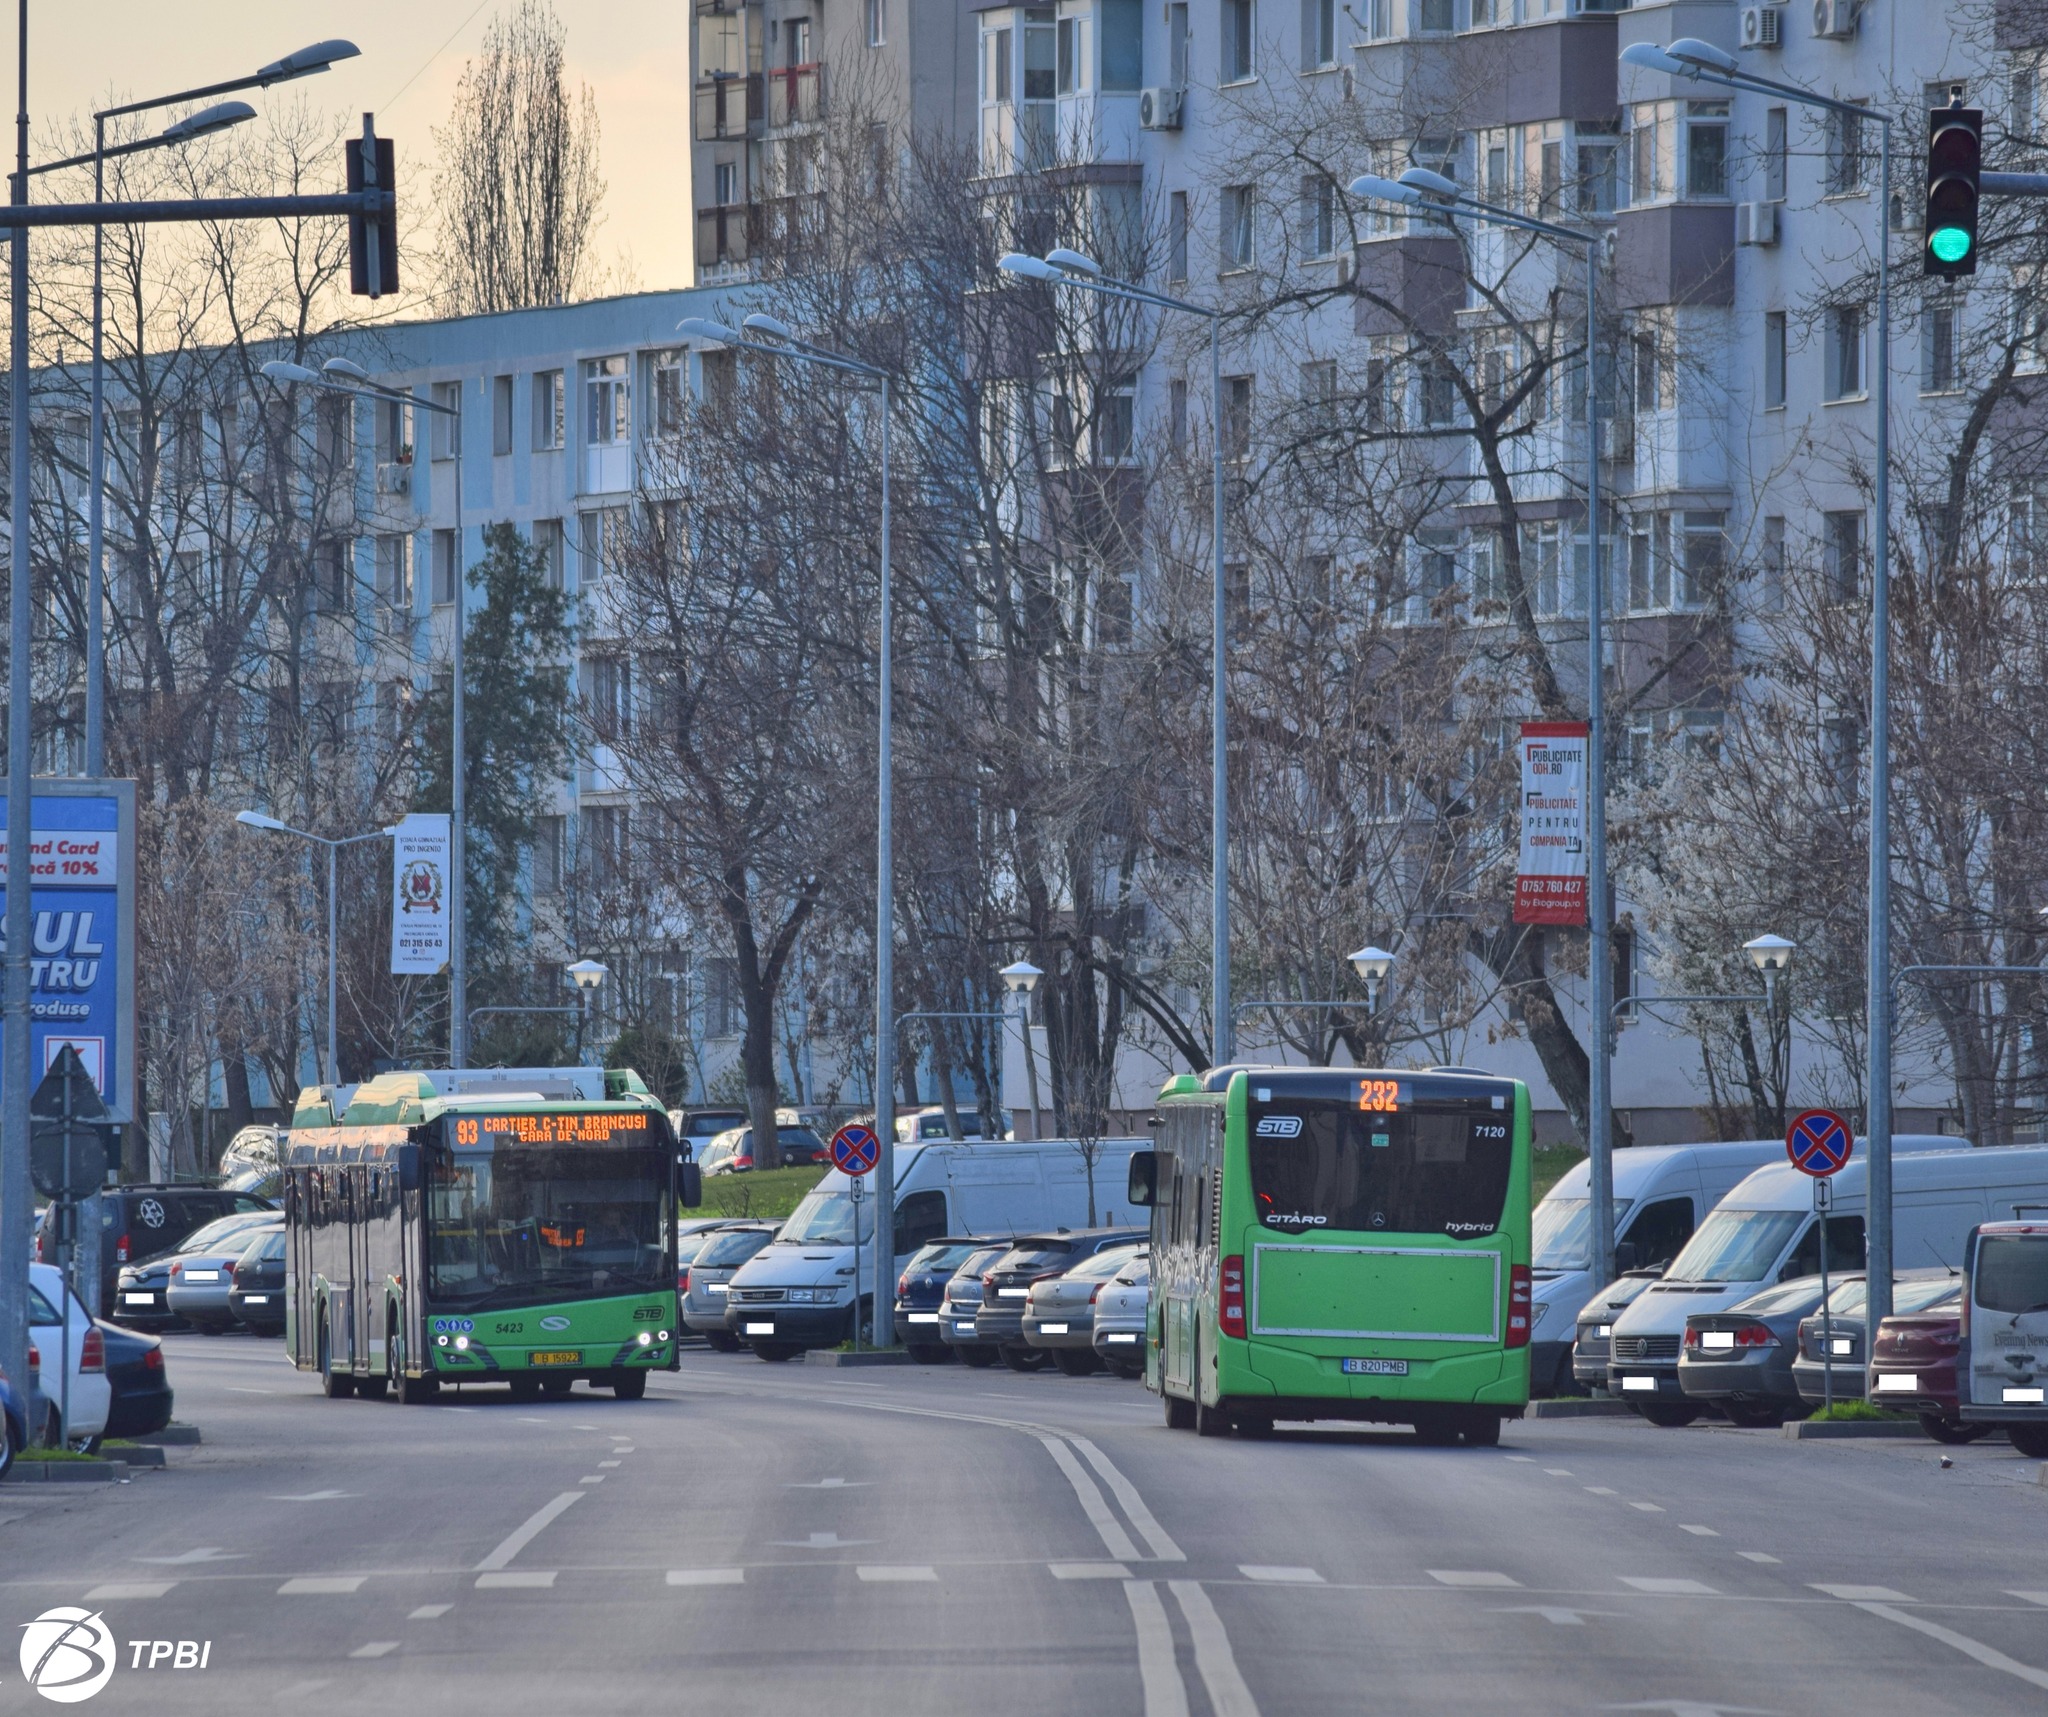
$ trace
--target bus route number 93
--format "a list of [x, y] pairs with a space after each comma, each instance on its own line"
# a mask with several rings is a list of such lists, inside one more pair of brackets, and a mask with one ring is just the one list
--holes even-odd
[[458, 1119], [455, 1124], [456, 1144], [461, 1145], [474, 1145], [479, 1143], [480, 1133], [478, 1120], [470, 1119]]
[[1390, 1079], [1361, 1079], [1359, 1083], [1358, 1106], [1360, 1111], [1372, 1113], [1394, 1113], [1400, 1107], [1400, 1087], [1398, 1081]]

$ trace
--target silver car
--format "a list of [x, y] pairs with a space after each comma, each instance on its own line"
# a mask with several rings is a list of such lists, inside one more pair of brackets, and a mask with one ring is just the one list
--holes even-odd
[[1067, 1376], [1082, 1376], [1101, 1370], [1102, 1362], [1095, 1353], [1092, 1339], [1097, 1298], [1118, 1271], [1144, 1253], [1141, 1246], [1125, 1245], [1106, 1248], [1061, 1274], [1035, 1282], [1029, 1287], [1021, 1329], [1028, 1347], [1049, 1351], [1058, 1369]]
[[738, 1352], [741, 1342], [726, 1326], [727, 1285], [737, 1269], [773, 1240], [778, 1225], [772, 1223], [734, 1224], [712, 1234], [684, 1271], [685, 1286], [681, 1302], [681, 1317], [686, 1328], [704, 1336], [713, 1349], [727, 1353]]
[[180, 1251], [167, 1260], [168, 1278], [164, 1296], [169, 1313], [207, 1334], [219, 1334], [239, 1327], [228, 1298], [234, 1283], [234, 1267], [258, 1235], [283, 1226], [283, 1216], [279, 1212], [248, 1226], [220, 1232], [237, 1218], [223, 1218], [194, 1234]]
[[1147, 1318], [1151, 1290], [1149, 1254], [1142, 1251], [1122, 1266], [1098, 1293], [1094, 1306], [1092, 1344], [1097, 1357], [1111, 1370], [1125, 1378], [1141, 1378], [1145, 1368]]

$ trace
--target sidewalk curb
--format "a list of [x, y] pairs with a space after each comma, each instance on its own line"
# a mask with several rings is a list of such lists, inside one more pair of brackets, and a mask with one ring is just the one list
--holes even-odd
[[107, 1459], [124, 1462], [132, 1468], [163, 1468], [167, 1466], [167, 1455], [161, 1446], [131, 1443], [115, 1450]]
[[1633, 1409], [1626, 1403], [1620, 1400], [1588, 1398], [1564, 1398], [1560, 1399], [1532, 1401], [1527, 1405], [1523, 1417], [1528, 1420], [1558, 1420], [1597, 1417], [1633, 1417]]
[[908, 1365], [915, 1363], [907, 1351], [900, 1349], [881, 1351], [843, 1352], [827, 1349], [811, 1349], [804, 1356], [804, 1364], [836, 1368], [862, 1368], [874, 1366]]
[[200, 1427], [191, 1425], [174, 1423], [157, 1431], [138, 1434], [125, 1440], [140, 1445], [181, 1446], [196, 1446], [202, 1442]]
[[26, 1483], [108, 1483], [128, 1480], [130, 1467], [122, 1461], [90, 1462], [61, 1461], [47, 1462], [18, 1457], [1, 1482], [9, 1484]]
[[1926, 1439], [1924, 1431], [1915, 1422], [1873, 1421], [1831, 1421], [1818, 1423], [1799, 1421], [1782, 1425], [1782, 1436], [1793, 1441], [1873, 1438], [1886, 1439]]

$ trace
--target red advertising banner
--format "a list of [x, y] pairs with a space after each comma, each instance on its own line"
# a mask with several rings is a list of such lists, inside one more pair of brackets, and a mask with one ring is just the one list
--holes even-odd
[[1524, 722], [1520, 736], [1521, 831], [1513, 918], [1516, 923], [1582, 925], [1587, 921], [1585, 825], [1589, 727], [1583, 722]]

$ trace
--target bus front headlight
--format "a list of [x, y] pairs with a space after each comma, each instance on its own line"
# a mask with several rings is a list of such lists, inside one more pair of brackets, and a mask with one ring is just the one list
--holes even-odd
[[651, 1347], [654, 1338], [651, 1333], [644, 1330], [638, 1333], [637, 1340], [640, 1347]]

